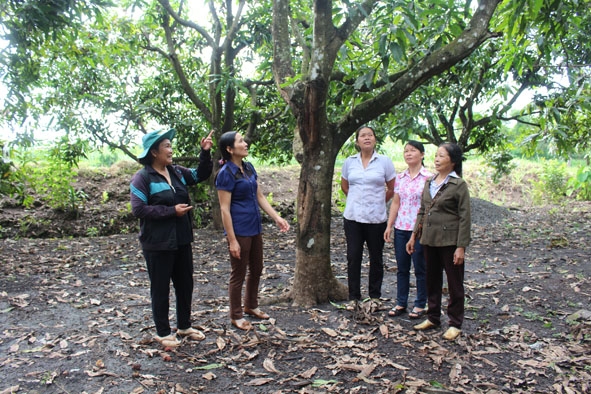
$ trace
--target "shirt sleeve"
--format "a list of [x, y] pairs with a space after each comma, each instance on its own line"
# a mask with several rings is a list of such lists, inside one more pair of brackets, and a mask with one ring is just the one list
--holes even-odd
[[348, 157], [344, 162], [341, 171], [341, 177], [346, 180], [348, 180], [348, 174], [349, 168], [348, 170], [350, 160]]
[[386, 158], [385, 163], [385, 168], [386, 182], [390, 181], [396, 177], [396, 172], [394, 166], [394, 165], [391, 159], [387, 157], [384, 158]]
[[234, 188], [235, 180], [233, 175], [225, 164], [220, 170], [217, 175], [215, 183], [216, 189], [220, 190], [229, 191], [231, 192]]

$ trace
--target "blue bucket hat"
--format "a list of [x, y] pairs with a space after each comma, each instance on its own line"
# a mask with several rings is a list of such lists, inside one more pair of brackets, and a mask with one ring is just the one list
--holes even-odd
[[139, 159], [141, 159], [145, 157], [153, 146], [156, 143], [164, 139], [168, 139], [172, 141], [175, 135], [176, 131], [174, 128], [167, 130], [158, 130], [145, 134], [142, 139], [142, 143], [144, 150], [141, 154], [136, 157]]

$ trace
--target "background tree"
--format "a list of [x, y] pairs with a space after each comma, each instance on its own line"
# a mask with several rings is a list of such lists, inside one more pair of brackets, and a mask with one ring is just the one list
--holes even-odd
[[[489, 41], [467, 58], [452, 67], [440, 76], [419, 88], [399, 107], [391, 113], [392, 138], [407, 140], [412, 133], [435, 145], [448, 141], [458, 142], [465, 152], [476, 151], [481, 154], [488, 154], [489, 162], [499, 170], [506, 169], [507, 161], [511, 159], [508, 149], [515, 149], [520, 142], [528, 152], [536, 152], [538, 140], [548, 143], [563, 155], [585, 148], [583, 128], [577, 126], [578, 118], [584, 124], [585, 107], [589, 99], [584, 86], [588, 80], [590, 51], [583, 37], [589, 34], [589, 4], [576, 1], [538, 1], [528, 7], [524, 1], [514, 15], [515, 25], [524, 27], [519, 30], [507, 28], [506, 21], [511, 18], [497, 18], [498, 28], [507, 32], [502, 40]], [[522, 124], [523, 137], [510, 136], [502, 129], [510, 121]], [[534, 98], [528, 102], [519, 99], [526, 93], [528, 98], [535, 92]]]

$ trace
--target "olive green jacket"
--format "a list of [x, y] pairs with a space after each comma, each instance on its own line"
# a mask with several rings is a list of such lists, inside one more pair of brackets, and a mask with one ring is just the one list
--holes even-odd
[[425, 182], [420, 207], [414, 229], [415, 234], [420, 224], [423, 223], [422, 234], [420, 240], [420, 244], [435, 247], [449, 246], [466, 247], [469, 245], [471, 238], [471, 222], [470, 199], [467, 183], [461, 178], [449, 177], [448, 184], [437, 199], [425, 217], [425, 210], [431, 206], [432, 200], [430, 193], [429, 185], [434, 177]]

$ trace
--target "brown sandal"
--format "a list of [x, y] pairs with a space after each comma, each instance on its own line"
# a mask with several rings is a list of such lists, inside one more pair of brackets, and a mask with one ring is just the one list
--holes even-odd
[[244, 311], [245, 313], [260, 319], [269, 319], [270, 317], [269, 315], [258, 308], [252, 309], [248, 308], [244, 308]]
[[236, 328], [247, 331], [252, 329], [252, 327], [251, 323], [243, 318], [239, 319], [231, 319], [231, 322]]

